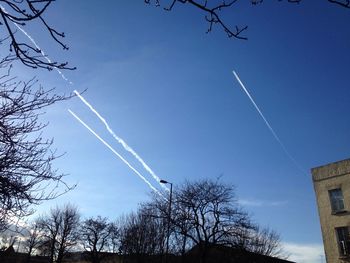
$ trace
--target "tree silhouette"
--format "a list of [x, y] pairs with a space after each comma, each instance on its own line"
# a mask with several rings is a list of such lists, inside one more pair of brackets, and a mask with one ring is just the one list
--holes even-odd
[[1, 102], [0, 113], [0, 231], [6, 229], [8, 221], [16, 218], [25, 216], [32, 213], [31, 205], [38, 204], [45, 200], [53, 199], [69, 190], [73, 188], [67, 185], [63, 180], [65, 174], [59, 174], [56, 170], [52, 168], [52, 163], [58, 156], [52, 148], [53, 141], [48, 139], [44, 139], [42, 135], [42, 130], [48, 125], [40, 122], [39, 117], [43, 112], [45, 108], [59, 101], [67, 99], [68, 97], [52, 94], [52, 90], [45, 90], [37, 84], [37, 80], [33, 79], [26, 82], [10, 76], [10, 67], [5, 75], [0, 77], [0, 98]]
[[21, 38], [16, 33], [29, 23], [39, 22], [39, 23], [53, 40], [61, 47], [65, 50], [69, 48], [61, 41], [65, 36], [63, 32], [59, 32], [53, 27], [49, 23], [44, 16], [49, 6], [55, 0], [0, 0], [0, 26], [2, 26], [4, 33], [0, 40], [1, 45], [7, 41], [10, 41], [10, 55], [6, 57], [6, 60], [13, 60], [17, 58], [25, 65], [32, 68], [44, 68], [50, 70], [54, 68], [63, 69], [76, 69], [73, 67], [69, 67], [67, 62], [59, 63], [48, 59], [40, 49], [28, 39], [25, 41], [20, 40]]
[[[171, 217], [171, 241], [174, 253], [179, 254], [184, 258], [186, 252], [194, 247], [198, 248], [198, 260], [202, 263], [206, 261], [207, 255], [212, 246], [222, 246], [269, 256], [284, 256], [281, 247], [279, 236], [276, 232], [265, 228], [260, 229], [258, 225], [252, 222], [251, 218], [238, 203], [235, 194], [235, 188], [231, 185], [227, 185], [220, 182], [207, 179], [192, 182], [188, 182], [174, 189]], [[167, 201], [154, 194], [152, 201], [143, 205], [143, 209], [147, 208], [148, 212], [153, 217], [161, 219], [168, 218], [168, 210]]]
[[108, 222], [107, 218], [103, 218], [99, 216], [95, 218], [92, 217], [83, 221], [80, 228], [81, 241], [83, 246], [85, 250], [89, 255], [90, 259], [92, 263], [100, 263], [106, 254], [104, 254], [112, 244], [112, 239], [117, 230], [115, 224]]
[[[231, 8], [240, 1], [236, 0], [216, 0], [212, 1], [204, 0], [173, 0], [169, 1], [155, 0], [144, 0], [145, 4], [149, 4], [153, 3], [157, 6], [161, 6], [165, 1], [164, 8], [165, 10], [169, 11], [173, 10], [174, 6], [180, 3], [195, 7], [198, 10], [205, 14], [204, 18], [208, 24], [207, 33], [211, 32], [214, 26], [218, 26], [220, 28], [226, 33], [229, 38], [233, 38], [238, 39], [245, 40], [249, 39], [243, 35], [248, 28], [248, 26], [231, 26], [227, 25], [222, 16], [221, 11]], [[334, 4], [346, 8], [350, 8], [350, 0], [324, 0]], [[264, 0], [250, 0], [252, 5], [262, 4]], [[301, 3], [303, 0], [286, 0], [286, 2], [297, 4]], [[276, 0], [280, 2], [284, 0]]]
[[57, 263], [61, 263], [63, 260], [67, 252], [72, 248], [77, 245], [79, 238], [79, 222], [80, 216], [76, 207], [69, 204], [64, 205], [66, 206], [60, 207], [56, 207], [55, 209], [51, 209], [50, 213], [39, 218], [37, 222], [39, 228], [42, 235], [41, 237], [43, 244], [47, 244], [50, 259], [50, 263], [56, 262]]

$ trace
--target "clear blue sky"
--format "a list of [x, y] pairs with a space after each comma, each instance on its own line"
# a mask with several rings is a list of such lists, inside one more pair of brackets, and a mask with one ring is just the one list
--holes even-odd
[[[277, 230], [286, 244], [315, 249], [312, 260], [319, 263], [322, 242], [310, 168], [349, 157], [349, 102], [350, 94], [348, 83], [350, 32], [349, 26], [350, 11], [323, 1], [304, 1], [298, 5], [275, 1], [266, 1], [263, 5], [253, 6], [246, 1], [239, 2], [223, 13], [223, 17], [228, 25], [248, 25], [247, 41], [230, 39], [217, 27], [209, 34], [205, 34], [207, 26], [200, 11], [186, 5], [178, 4], [171, 13], [145, 4], [141, 1], [77, 1], [60, 0], [51, 5], [47, 18], [54, 26], [66, 33], [66, 42], [71, 49], [65, 53], [36, 26], [25, 28], [52, 59], [67, 60], [79, 69], [64, 73], [74, 84], [73, 88], [55, 72], [35, 71], [24, 68], [18, 71], [25, 77], [37, 75], [45, 87], [57, 87], [58, 92], [89, 89], [83, 94], [106, 119], [115, 132], [134, 148], [160, 177], [176, 184], [189, 180], [221, 177], [221, 181], [236, 185], [238, 197], [257, 222]], [[55, 137], [55, 147], [67, 154], [56, 162], [56, 167], [68, 174], [67, 181], [79, 184], [75, 190], [52, 202], [45, 203], [40, 210], [69, 201], [78, 205], [83, 216], [100, 215], [113, 219], [136, 208], [138, 203], [147, 200], [150, 188], [68, 113], [67, 108], [72, 109], [156, 186], [157, 184], [138, 163], [115, 142], [97, 119], [78, 99], [74, 99], [49, 109], [45, 118], [51, 122], [45, 134]], [[305, 170], [308, 175], [302, 174], [286, 155], [231, 74], [235, 69], [289, 152]]]

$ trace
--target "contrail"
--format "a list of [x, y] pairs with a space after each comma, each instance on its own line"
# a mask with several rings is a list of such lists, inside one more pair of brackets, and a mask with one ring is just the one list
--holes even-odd
[[169, 191], [168, 187], [167, 187], [163, 184], [160, 183], [160, 179], [153, 171], [144, 161], [124, 140], [115, 134], [113, 130], [110, 127], [107, 122], [97, 111], [77, 90], [74, 90], [74, 92], [85, 105], [100, 119], [105, 126], [107, 130], [113, 137], [116, 141], [122, 145], [124, 149], [133, 155], [142, 165], [146, 171], [150, 173], [153, 178], [166, 190]]
[[[40, 50], [40, 52], [44, 58], [49, 62], [47, 63], [52, 63], [52, 61], [50, 59], [38, 45], [35, 41], [25, 30], [15, 23], [14, 24], [21, 32], [27, 36], [29, 40], [33, 43], [38, 50]], [[61, 77], [71, 85], [74, 83], [72, 82], [66, 77], [65, 76], [61, 70], [56, 67], [53, 68], [58, 72]]]
[[270, 124], [267, 120], [258, 106], [255, 102], [248, 90], [247, 90], [245, 86], [240, 79], [237, 73], [233, 70], [232, 72], [236, 79], [240, 85], [242, 89], [246, 94], [263, 120], [270, 131], [276, 140], [280, 145], [285, 153], [298, 169], [307, 175], [307, 174], [304, 169], [295, 159], [289, 152], [276, 133]]
[[[117, 141], [119, 143], [123, 146], [125, 150], [129, 152], [141, 163], [145, 170], [151, 174], [151, 175], [165, 190], [170, 191], [168, 187], [167, 187], [163, 184], [160, 183], [160, 179], [153, 171], [135, 151], [121, 138], [116, 135], [110, 127], [106, 121], [84, 98], [78, 91], [74, 90], [74, 92], [85, 105], [90, 108], [90, 109], [103, 123], [107, 129], [108, 131]], [[13, 22], [13, 23], [34, 45], [40, 52], [45, 59], [50, 63], [53, 63], [50, 59], [44, 52], [32, 37], [22, 28], [17, 24]], [[73, 81], [72, 83], [58, 68], [54, 67], [61, 77], [71, 85], [73, 85]], [[0, 6], [4, 12], [6, 12], [5, 8], [0, 4]]]
[[[52, 63], [52, 61], [50, 59], [44, 52], [32, 37], [21, 27], [18, 24], [14, 22], [12, 23], [29, 39], [40, 52], [43, 57], [45, 58], [48, 63]], [[72, 82], [66, 77], [65, 76], [61, 70], [56, 67], [53, 68], [58, 72], [61, 77], [71, 85], [74, 83]], [[6, 13], [8, 13], [7, 12], [4, 7], [0, 4], [1, 9]]]
[[98, 139], [108, 148], [119, 158], [137, 175], [154, 191], [159, 195], [164, 198], [165, 198], [151, 183], [126, 160], [103, 139], [83, 121], [75, 114], [72, 110], [68, 109], [69, 113], [75, 118], [86, 128]]

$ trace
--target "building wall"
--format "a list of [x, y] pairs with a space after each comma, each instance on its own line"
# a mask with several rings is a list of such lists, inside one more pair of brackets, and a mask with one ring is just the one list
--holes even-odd
[[[350, 262], [349, 258], [340, 257], [336, 232], [335, 228], [340, 227], [350, 226], [350, 159], [314, 168], [311, 171], [317, 202], [325, 251], [327, 263], [331, 263]], [[337, 214], [332, 213], [331, 204], [328, 191], [337, 188], [341, 188], [344, 200], [344, 208], [345, 212]]]

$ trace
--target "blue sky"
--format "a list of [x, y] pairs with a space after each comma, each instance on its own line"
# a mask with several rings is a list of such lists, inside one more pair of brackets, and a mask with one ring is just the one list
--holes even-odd
[[[350, 31], [348, 25], [349, 11], [323, 1], [305, 1], [297, 5], [275, 1], [252, 7], [247, 1], [239, 1], [222, 15], [228, 25], [248, 25], [248, 41], [228, 39], [218, 27], [209, 34], [205, 34], [207, 26], [200, 11], [178, 3], [170, 13], [140, 1], [110, 1], [106, 3], [91, 0], [77, 1], [60, 0], [54, 3], [46, 15], [53, 25], [66, 33], [66, 42], [71, 50], [64, 52], [35, 25], [25, 28], [52, 59], [67, 61], [79, 69], [63, 73], [75, 84], [71, 86], [54, 71], [49, 72], [18, 67], [17, 72], [25, 78], [36, 74], [45, 87], [56, 87], [58, 92], [88, 89], [83, 95], [106, 119], [117, 135], [123, 138], [148, 164], [160, 177], [176, 184], [189, 180], [221, 177], [221, 181], [236, 185], [237, 195], [257, 223], [271, 227], [280, 233], [283, 240], [294, 252], [294, 258], [306, 262], [319, 262], [322, 252], [322, 241], [315, 199], [310, 172], [310, 168], [349, 157], [349, 95], [348, 82]], [[44, 133], [55, 138], [55, 147], [67, 154], [56, 162], [56, 167], [68, 174], [67, 181], [79, 184], [75, 190], [54, 201], [45, 203], [39, 209], [39, 213], [54, 205], [69, 201], [78, 205], [83, 216], [100, 215], [113, 219], [136, 208], [138, 203], [147, 200], [151, 189], [68, 113], [68, 107], [73, 110], [157, 187], [156, 183], [138, 163], [114, 141], [97, 119], [79, 99], [75, 98], [48, 109], [45, 119], [51, 123]], [[236, 71], [285, 146], [307, 174], [301, 172], [284, 152], [233, 77], [232, 70]], [[310, 253], [309, 258], [295, 255], [306, 248]]]

